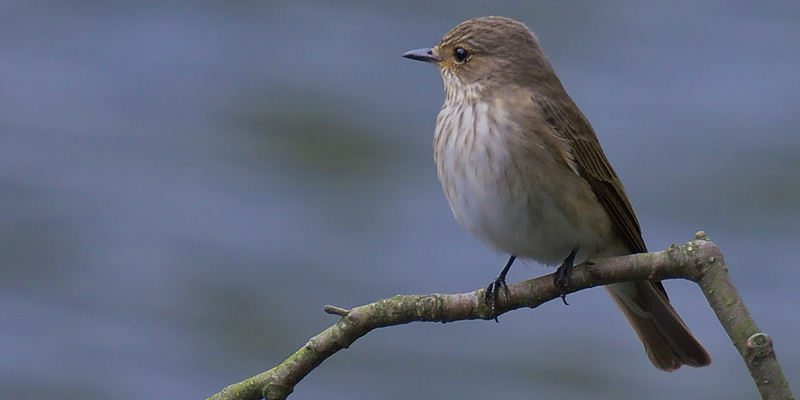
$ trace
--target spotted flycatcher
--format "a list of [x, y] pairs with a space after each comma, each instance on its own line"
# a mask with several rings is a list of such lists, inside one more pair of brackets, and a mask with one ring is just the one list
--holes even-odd
[[[453, 29], [435, 47], [407, 52], [403, 57], [435, 64], [442, 74], [446, 98], [436, 122], [434, 149], [438, 175], [455, 218], [472, 234], [491, 247], [510, 255], [508, 263], [494, 282], [486, 290], [493, 305], [498, 293], [505, 289], [505, 275], [516, 257], [552, 265], [561, 264], [555, 275], [555, 284], [563, 291], [569, 284], [569, 271], [574, 261], [647, 252], [637, 218], [620, 181], [603, 152], [591, 125], [566, 92], [534, 35], [524, 24], [502, 17], [483, 17], [464, 22]], [[637, 281], [605, 286], [634, 329], [652, 363], [661, 370], [672, 371], [684, 365], [699, 367], [710, 365], [710, 357], [672, 307], [661, 282]]]

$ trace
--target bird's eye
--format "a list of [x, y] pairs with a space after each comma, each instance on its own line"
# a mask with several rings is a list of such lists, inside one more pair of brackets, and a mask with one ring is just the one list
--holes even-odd
[[470, 56], [470, 52], [462, 47], [456, 47], [453, 54], [454, 58], [457, 63], [462, 63], [466, 61], [466, 59]]

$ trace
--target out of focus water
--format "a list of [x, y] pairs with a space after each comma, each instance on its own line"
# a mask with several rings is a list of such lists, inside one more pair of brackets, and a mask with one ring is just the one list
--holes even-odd
[[[501, 14], [523, 21], [535, 30], [570, 93], [594, 125], [637, 210], [650, 248], [658, 250], [689, 240], [701, 228], [721, 247], [738, 288], [760, 327], [773, 337], [779, 359], [796, 392], [800, 392], [800, 327], [797, 262], [800, 233], [800, 6], [796, 1], [681, 2], [658, 5], [630, 2], [509, 2], [499, 7], [457, 2], [391, 5], [368, 2], [170, 2], [160, 3], [11, 1], [0, 4], [0, 389], [5, 397], [81, 399], [201, 398], [277, 364], [336, 319], [321, 312], [324, 303], [350, 307], [397, 294], [472, 291], [491, 280], [505, 261], [462, 231], [451, 216], [435, 176], [431, 146], [435, 116], [444, 97], [436, 68], [400, 58], [405, 50], [432, 45], [455, 24], [478, 15]], [[571, 295], [571, 307], [554, 303], [504, 315], [498, 323], [415, 324], [375, 331], [325, 362], [297, 387], [292, 399], [525, 398], [754, 398], [758, 395], [741, 360], [696, 287], [683, 281], [667, 283], [675, 305], [715, 359], [712, 367], [665, 374], [651, 367], [631, 329], [601, 289]], [[536, 264], [514, 268], [509, 280], [516, 281], [551, 272]]]

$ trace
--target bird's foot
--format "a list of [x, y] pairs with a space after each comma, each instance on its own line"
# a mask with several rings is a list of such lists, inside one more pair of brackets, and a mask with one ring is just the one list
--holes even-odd
[[570, 281], [570, 277], [575, 257], [578, 250], [576, 247], [567, 257], [554, 273], [554, 285], [559, 290], [561, 299], [565, 305], [567, 305], [566, 296]]
[[508, 294], [508, 288], [504, 276], [499, 276], [486, 287], [484, 294], [484, 301], [491, 306], [491, 316], [493, 316], [495, 321], [499, 322], [498, 318], [497, 305], [500, 293], [502, 291], [504, 296], [507, 298]]
[[484, 292], [484, 301], [490, 305], [491, 315], [497, 323], [498, 321], [498, 309], [497, 304], [501, 290], [506, 298], [508, 297], [508, 287], [505, 280], [507, 274], [516, 257], [512, 255], [509, 259], [501, 272], [495, 280], [488, 285]]

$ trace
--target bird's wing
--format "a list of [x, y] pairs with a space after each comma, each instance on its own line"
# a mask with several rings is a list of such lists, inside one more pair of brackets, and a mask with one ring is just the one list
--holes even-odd
[[542, 96], [534, 96], [533, 100], [542, 109], [547, 124], [568, 143], [578, 173], [588, 181], [593, 192], [610, 216], [616, 227], [627, 243], [632, 253], [641, 253], [647, 251], [638, 221], [621, 182], [607, 159], [591, 126], [586, 118], [568, 96], [564, 101], [558, 103]]

